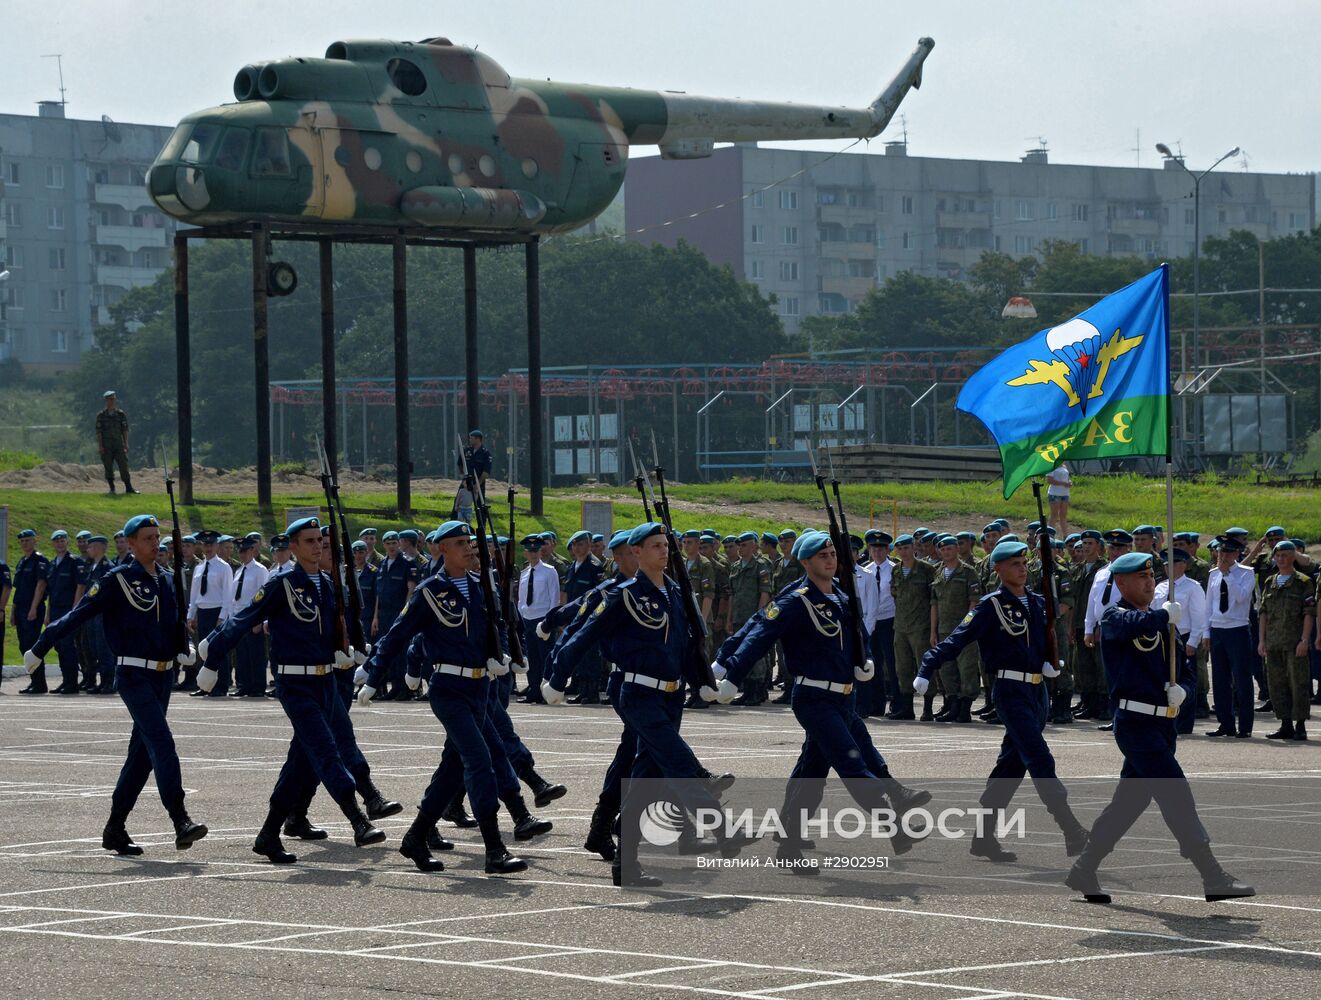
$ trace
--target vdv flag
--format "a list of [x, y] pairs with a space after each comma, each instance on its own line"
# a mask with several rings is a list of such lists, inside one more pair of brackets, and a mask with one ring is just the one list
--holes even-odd
[[1169, 364], [1168, 267], [1164, 266], [1102, 300], [1075, 317], [1003, 352], [969, 378], [959, 395], [956, 408], [979, 419], [993, 436], [1001, 452], [1006, 500], [1029, 477], [1050, 471], [1065, 460], [1165, 454], [1168, 448]]

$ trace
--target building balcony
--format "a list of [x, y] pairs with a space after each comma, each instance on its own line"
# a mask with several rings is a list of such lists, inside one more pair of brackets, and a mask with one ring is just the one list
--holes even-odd
[[1109, 231], [1116, 234], [1143, 237], [1154, 237], [1160, 235], [1161, 225], [1156, 219], [1146, 218], [1123, 218], [1110, 220], [1108, 227]]
[[973, 229], [989, 229], [991, 225], [991, 217], [989, 212], [938, 212], [936, 224], [938, 228], [966, 230]]
[[158, 247], [163, 248], [168, 245], [169, 234], [166, 229], [152, 227], [116, 226], [94, 226], [92, 240], [95, 245], [121, 247], [131, 253], [147, 247]]
[[875, 284], [875, 278], [842, 276], [830, 277], [823, 276], [818, 279], [819, 291], [826, 294], [837, 294], [854, 301], [864, 296]]
[[107, 265], [103, 264], [96, 267], [96, 283], [105, 286], [112, 286], [127, 289], [149, 285], [154, 282], [161, 269], [121, 265]]
[[126, 184], [105, 184], [99, 183], [94, 186], [93, 200], [96, 204], [119, 206], [129, 213], [144, 208], [154, 208], [144, 185]]
[[820, 257], [846, 260], [851, 259], [869, 259], [874, 260], [876, 256], [876, 246], [870, 242], [820, 241], [818, 245], [818, 252]]

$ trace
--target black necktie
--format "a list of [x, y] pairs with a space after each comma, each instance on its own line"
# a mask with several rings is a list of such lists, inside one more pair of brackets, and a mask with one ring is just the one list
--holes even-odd
[[204, 571], [201, 579], [200, 590], [200, 594], [204, 596], [207, 592], [208, 586], [209, 560], [204, 563]]
[[241, 597], [242, 589], [242, 583], [244, 575], [246, 571], [246, 567], [241, 569], [237, 579], [234, 597], [236, 601]]
[[1230, 601], [1229, 589], [1227, 584], [1227, 580], [1222, 576], [1220, 583], [1220, 611], [1223, 615], [1229, 611]]
[[1113, 575], [1107, 579], [1107, 581], [1103, 594], [1102, 601], [1103, 607], [1109, 604], [1112, 592], [1113, 582]]
[[534, 568], [529, 565], [528, 572], [527, 582], [524, 589], [524, 604], [530, 608], [531, 602], [532, 586], [534, 575]]

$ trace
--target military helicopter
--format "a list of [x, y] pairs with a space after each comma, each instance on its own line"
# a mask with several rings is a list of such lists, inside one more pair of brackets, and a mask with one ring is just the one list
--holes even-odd
[[876, 136], [884, 129], [910, 88], [920, 87], [923, 63], [935, 42], [923, 37], [884, 91], [866, 108], [846, 108], [702, 97], [676, 93], [513, 78], [486, 53], [437, 37], [418, 42], [383, 40], [338, 41], [329, 46], [324, 59], [292, 58], [242, 67], [233, 83], [236, 102], [197, 112], [182, 119], [150, 170], [146, 187], [161, 210], [190, 224], [209, 225], [261, 220], [301, 224], [431, 227], [456, 232], [550, 234], [578, 229], [608, 207], [624, 180], [629, 145], [656, 145], [669, 160], [709, 157], [716, 142], [828, 139]]

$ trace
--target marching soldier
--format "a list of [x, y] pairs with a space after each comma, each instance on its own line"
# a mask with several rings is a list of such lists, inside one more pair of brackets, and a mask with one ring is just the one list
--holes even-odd
[[126, 494], [138, 494], [137, 490], [133, 488], [127, 462], [128, 438], [128, 421], [126, 413], [118, 408], [115, 390], [108, 390], [103, 395], [105, 406], [96, 416], [96, 436], [98, 451], [102, 459], [109, 495], [115, 495], [114, 468], [117, 464]]
[[[757, 554], [758, 538], [756, 532], [748, 531], [738, 536], [739, 560], [731, 566], [730, 577], [731, 598], [730, 611], [731, 631], [735, 633], [769, 602], [772, 592], [771, 569]], [[742, 700], [744, 704], [756, 705], [765, 701], [769, 682], [770, 663], [763, 661], [751, 666], [744, 675]]]
[[[48, 603], [45, 617], [40, 624], [44, 625], [67, 614], [73, 609], [82, 588], [82, 560], [68, 552], [69, 537], [66, 531], [59, 529], [50, 535], [55, 554], [47, 565], [44, 578], [38, 582], [32, 604], [34, 609], [44, 598]], [[73, 632], [63, 633], [55, 645], [63, 681], [52, 693], [73, 695], [79, 693], [78, 680], [79, 665]], [[30, 612], [29, 621], [34, 619]]]
[[[935, 544], [942, 563], [936, 570], [931, 589], [931, 602], [936, 611], [936, 630], [931, 642], [932, 647], [949, 635], [977, 604], [983, 594], [974, 569], [960, 561], [957, 538], [944, 534]], [[980, 676], [977, 650], [970, 645], [954, 659], [941, 667], [941, 677], [945, 693], [945, 701], [940, 712], [934, 716], [935, 721], [971, 723], [970, 707], [980, 691]]]
[[1200, 821], [1190, 787], [1176, 759], [1175, 719], [1182, 704], [1195, 690], [1195, 673], [1187, 660], [1182, 658], [1177, 683], [1169, 682], [1169, 652], [1166, 645], [1170, 624], [1178, 625], [1183, 610], [1177, 602], [1168, 602], [1163, 609], [1151, 610], [1155, 584], [1150, 554], [1134, 552], [1113, 560], [1109, 569], [1122, 598], [1103, 613], [1101, 620], [1101, 647], [1112, 701], [1116, 704], [1114, 735], [1125, 762], [1113, 798], [1097, 819], [1083, 849], [1064, 882], [1095, 903], [1110, 903], [1110, 896], [1102, 890], [1096, 873], [1100, 864], [1154, 798], [1182, 853], [1194, 864], [1203, 880], [1207, 901], [1254, 896], [1254, 888], [1234, 878], [1219, 865], [1211, 850], [1209, 835]]
[[[409, 601], [420, 579], [420, 572], [416, 564], [404, 556], [400, 549], [399, 532], [388, 531], [381, 537], [387, 554], [377, 570], [377, 598], [376, 611], [367, 639], [374, 641], [387, 630]], [[382, 700], [403, 700], [412, 696], [403, 683], [406, 664], [402, 653], [394, 660], [385, 662], [385, 673], [381, 680]]]
[[895, 659], [899, 691], [895, 706], [885, 717], [894, 720], [912, 720], [916, 717], [914, 710], [914, 682], [922, 657], [932, 644], [931, 640], [937, 629], [937, 614], [931, 600], [931, 591], [936, 571], [930, 564], [917, 557], [914, 535], [904, 534], [895, 540], [895, 551], [899, 560], [891, 574], [891, 588], [895, 603]]
[[103, 622], [106, 640], [116, 659], [115, 686], [133, 721], [126, 759], [112, 795], [110, 817], [102, 833], [102, 848], [132, 857], [144, 853], [126, 831], [126, 821], [150, 775], [174, 826], [176, 850], [185, 850], [208, 834], [206, 826], [193, 822], [185, 808], [180, 763], [166, 716], [176, 661], [189, 665], [195, 657], [191, 648], [179, 649], [175, 631], [178, 619], [172, 577], [158, 571], [155, 560], [160, 538], [158, 519], [146, 514], [130, 518], [124, 529], [135, 563], [115, 567], [94, 583], [78, 606], [49, 625], [23, 657], [29, 673], [39, 670], [42, 658], [75, 628], [97, 617]]
[[[88, 646], [93, 658], [93, 668], [89, 675], [86, 690], [92, 693], [111, 694], [114, 686], [115, 656], [106, 639], [104, 623], [99, 616], [93, 616], [80, 631], [86, 636]], [[115, 566], [105, 557], [109, 539], [102, 535], [93, 535], [88, 539], [87, 591], [97, 585]]]
[[1273, 554], [1276, 571], [1262, 588], [1259, 604], [1260, 639], [1257, 653], [1265, 659], [1272, 705], [1281, 727], [1275, 732], [1267, 735], [1267, 739], [1306, 741], [1305, 721], [1310, 717], [1311, 683], [1308, 653], [1316, 609], [1315, 582], [1295, 566], [1296, 547], [1292, 541], [1283, 539], [1275, 543]]
[[[1110, 575], [1109, 563], [1097, 569], [1088, 595], [1084, 625], [1084, 643], [1089, 650], [1096, 651], [1100, 647], [1099, 621], [1104, 610], [1118, 602], [1120, 594]], [[1092, 705], [1074, 716], [1079, 719], [1095, 719], [1107, 724], [1112, 721], [1112, 710], [1107, 691], [1104, 660], [1097, 655], [1086, 661], [1089, 667], [1088, 686], [1082, 690], [1092, 692]], [[1108, 562], [1113, 563], [1116, 559], [1130, 551], [1134, 543], [1134, 537], [1125, 529], [1113, 529], [1103, 534]]]
[[[603, 575], [603, 565], [590, 552], [591, 533], [581, 529], [569, 538], [569, 550], [573, 558], [560, 577], [564, 603], [575, 601], [600, 583]], [[594, 652], [582, 659], [576, 678], [576, 694], [570, 698], [572, 704], [599, 704], [603, 665], [600, 655]]]

